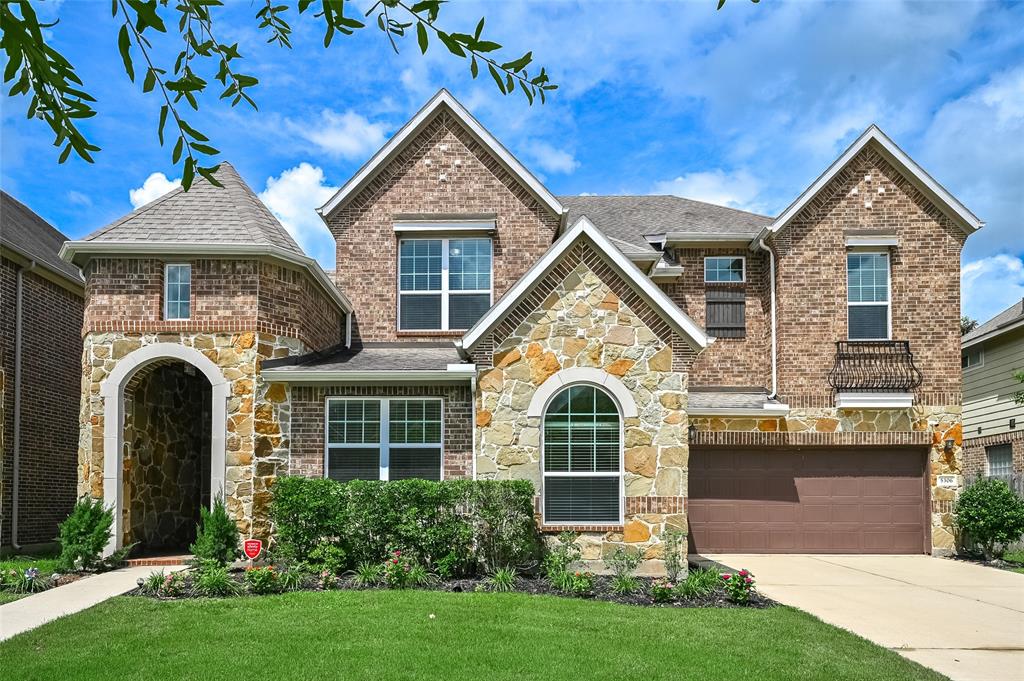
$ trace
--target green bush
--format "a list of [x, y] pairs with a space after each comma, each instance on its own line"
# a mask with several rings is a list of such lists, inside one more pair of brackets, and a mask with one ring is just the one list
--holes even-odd
[[112, 536], [113, 516], [112, 511], [104, 507], [102, 500], [96, 499], [82, 498], [76, 504], [69, 516], [59, 526], [59, 534], [58, 539], [61, 545], [61, 551], [58, 561], [61, 571], [71, 571], [77, 569], [89, 569], [100, 563], [100, 555]]
[[204, 560], [199, 566], [193, 580], [193, 587], [196, 594], [208, 597], [222, 597], [234, 595], [240, 591], [240, 587], [232, 578], [227, 568], [216, 560]]
[[454, 480], [438, 482], [414, 479], [389, 482], [371, 481], [336, 482], [331, 480], [285, 477], [275, 483], [271, 515], [275, 528], [275, 554], [306, 565], [312, 570], [338, 572], [342, 560], [346, 569], [363, 563], [380, 564], [397, 548], [408, 553], [427, 570], [448, 577], [487, 573], [502, 567], [527, 564], [536, 557], [539, 544], [533, 515], [533, 485], [527, 481], [488, 481]]
[[987, 560], [991, 560], [1001, 554], [1007, 544], [1017, 541], [1024, 533], [1024, 500], [1017, 496], [1005, 481], [994, 479], [982, 479], [973, 484], [961, 493], [954, 507], [955, 524], [961, 533], [961, 541], [968, 546], [975, 544], [979, 547]]
[[239, 533], [236, 524], [228, 515], [222, 498], [218, 496], [211, 511], [204, 507], [200, 509], [201, 521], [197, 528], [197, 537], [195, 541], [190, 547], [190, 551], [195, 557], [196, 562], [213, 561], [222, 566], [234, 561], [239, 556]]

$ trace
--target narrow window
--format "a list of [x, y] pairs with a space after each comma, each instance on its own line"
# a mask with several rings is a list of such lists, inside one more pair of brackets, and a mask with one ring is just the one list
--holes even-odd
[[164, 318], [168, 320], [189, 319], [190, 312], [191, 266], [187, 264], [168, 264], [165, 268], [165, 286], [164, 295], [165, 303]]
[[740, 256], [718, 256], [705, 258], [705, 268], [704, 281], [708, 283], [740, 283], [745, 281], [745, 258]]
[[980, 347], [975, 347], [964, 350], [962, 354], [962, 369], [965, 371], [983, 366], [984, 360], [983, 349]]
[[339, 481], [362, 480], [395, 480], [413, 478], [440, 480], [443, 452], [442, 399], [370, 399], [328, 398], [326, 414], [326, 476]]
[[406, 239], [399, 243], [399, 330], [443, 331], [468, 329], [489, 309], [492, 299], [491, 267], [492, 263], [492, 244], [490, 238], [460, 238], [456, 239]]
[[888, 253], [870, 253], [859, 252], [847, 254], [848, 272], [848, 339], [853, 340], [890, 340], [890, 291], [889, 258]]
[[986, 447], [986, 454], [988, 469], [988, 477], [1010, 478], [1012, 474], [1012, 447], [1010, 444], [994, 445]]
[[603, 391], [591, 385], [574, 385], [562, 390], [552, 400], [545, 411], [543, 455], [544, 459], [543, 494], [544, 522], [548, 524], [620, 524], [622, 515], [620, 417], [616, 403]]

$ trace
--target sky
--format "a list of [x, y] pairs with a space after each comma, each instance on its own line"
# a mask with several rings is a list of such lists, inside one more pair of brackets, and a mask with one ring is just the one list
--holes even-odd
[[[782, 212], [871, 122], [876, 124], [988, 225], [967, 240], [962, 263], [962, 312], [983, 321], [1024, 297], [1024, 35], [1024, 4], [1017, 2], [880, 1], [804, 2], [730, 0], [720, 12], [716, 0], [680, 2], [454, 2], [444, 5], [438, 24], [449, 31], [471, 32], [481, 16], [487, 17], [484, 35], [505, 45], [508, 60], [529, 50], [560, 87], [545, 104], [530, 106], [522, 95], [503, 97], [486, 74], [473, 81], [466, 63], [434, 44], [424, 57], [410, 36], [395, 55], [383, 34], [371, 27], [322, 47], [323, 25], [309, 12], [299, 17], [291, 10], [293, 50], [267, 44], [255, 16], [261, 2], [230, 0], [215, 12], [218, 41], [239, 43], [238, 69], [261, 80], [252, 91], [260, 110], [220, 102], [215, 82], [197, 112], [185, 111], [189, 124], [207, 134], [311, 256], [333, 270], [334, 245], [315, 210], [441, 87], [447, 88], [555, 194], [673, 194], [772, 215]], [[99, 112], [81, 127], [102, 150], [91, 165], [74, 158], [60, 166], [46, 124], [25, 117], [26, 99], [0, 96], [0, 185], [72, 238], [80, 238], [174, 187], [180, 176], [155, 136], [160, 101], [126, 78], [116, 46], [117, 27], [107, 0], [38, 0], [40, 17], [60, 20], [46, 35], [76, 67]], [[180, 48], [173, 33], [154, 40], [155, 54], [167, 69]]]

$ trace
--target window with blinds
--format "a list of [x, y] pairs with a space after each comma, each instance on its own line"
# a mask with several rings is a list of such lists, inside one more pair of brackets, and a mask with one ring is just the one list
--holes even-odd
[[889, 340], [890, 292], [889, 269], [889, 253], [861, 252], [853, 252], [847, 254], [848, 274], [848, 340]]
[[988, 477], [1004, 478], [1008, 478], [1012, 476], [1013, 469], [1012, 458], [1012, 445], [1008, 444], [991, 446], [986, 447], [986, 453], [988, 472]]
[[491, 307], [492, 293], [491, 271], [492, 267], [492, 244], [490, 238], [461, 238], [457, 239], [403, 239], [399, 245], [399, 330], [462, 330], [470, 328]]
[[438, 399], [405, 399], [391, 398], [369, 399], [330, 398], [327, 403], [326, 452], [326, 477], [344, 482], [357, 479], [368, 480], [395, 480], [413, 478], [440, 480], [443, 452], [442, 401]]
[[544, 443], [543, 500], [544, 520], [545, 524], [617, 524], [621, 522], [621, 423], [618, 408], [609, 395], [594, 386], [574, 385], [563, 390], [553, 398], [546, 411], [544, 421]]

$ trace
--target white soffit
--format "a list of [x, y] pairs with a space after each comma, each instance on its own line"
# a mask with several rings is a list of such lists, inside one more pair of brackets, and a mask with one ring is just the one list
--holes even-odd
[[523, 183], [537, 199], [556, 215], [563, 216], [565, 209], [553, 194], [456, 100], [454, 96], [445, 89], [441, 89], [347, 182], [317, 211], [322, 216], [327, 216], [369, 183], [379, 170], [395, 157], [433, 117], [439, 107], [446, 106], [452, 113], [507, 169]]

